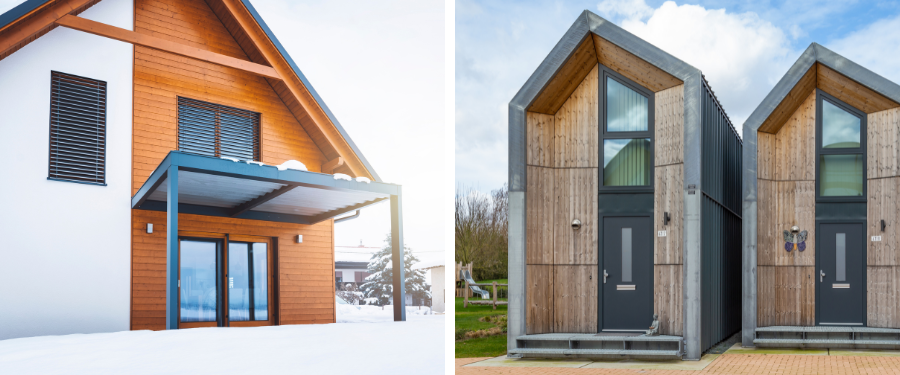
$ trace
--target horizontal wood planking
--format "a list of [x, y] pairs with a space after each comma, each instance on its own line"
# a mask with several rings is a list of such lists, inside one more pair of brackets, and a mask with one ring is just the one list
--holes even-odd
[[555, 116], [531, 112], [527, 112], [526, 121], [527, 149], [526, 164], [531, 165], [549, 167], [554, 167], [554, 162], [553, 158], [555, 138], [554, 129]]
[[653, 92], [657, 92], [683, 84], [683, 82], [659, 68], [618, 46], [602, 38], [595, 34], [591, 33], [599, 63], [610, 68]]
[[552, 115], [556, 113], [597, 64], [597, 59], [593, 44], [589, 37], [583, 40], [572, 54], [559, 69], [527, 109], [527, 111]]
[[872, 113], [894, 108], [900, 107], [899, 104], [820, 63], [817, 63], [817, 87], [825, 92], [834, 96], [846, 103], [866, 113]]
[[760, 126], [758, 130], [760, 132], [775, 134], [779, 132], [780, 130], [795, 113], [800, 106], [816, 88], [816, 68], [818, 64], [813, 64], [786, 96], [776, 107], [764, 122]]
[[[654, 264], [682, 264], [683, 248], [682, 234], [683, 228], [683, 201], [684, 197], [683, 180], [683, 164], [674, 164], [665, 166], [655, 167], [654, 209], [654, 223], [655, 231], [666, 231], [666, 237], [655, 237]], [[668, 225], [664, 225], [663, 215], [668, 212], [671, 219]]]
[[[135, 45], [134, 88], [134, 110], [133, 191], [137, 191], [169, 151], [177, 149], [177, 95], [240, 108], [261, 113], [262, 161], [268, 164], [278, 164], [291, 159], [299, 160], [314, 172], [328, 160], [266, 80], [253, 74]], [[206, 4], [202, 1], [138, 0], [135, 4], [135, 31], [238, 58], [247, 59], [241, 48]]]
[[900, 267], [894, 266], [868, 266], [867, 271], [867, 326], [871, 327], [892, 328], [900, 327], [900, 283]]
[[[554, 205], [554, 264], [575, 264], [598, 265], [598, 259], [598, 184], [598, 170], [593, 168], [554, 169], [556, 178], [554, 189], [555, 196]], [[576, 231], [572, 229], [571, 224], [576, 218], [582, 222], [582, 228]]]
[[679, 85], [655, 93], [654, 127], [655, 131], [655, 165], [658, 166], [679, 163], [683, 163], [684, 152], [683, 148], [684, 140], [684, 102], [683, 97], [684, 85]]
[[553, 332], [562, 333], [597, 333], [597, 316], [597, 291], [598, 281], [593, 276], [597, 276], [598, 265], [553, 265]]
[[549, 168], [527, 166], [526, 214], [526, 264], [554, 264], [554, 219], [555, 215], [554, 204], [556, 199], [554, 186], [556, 178], [555, 169]]
[[532, 334], [549, 333], [553, 332], [552, 327], [554, 308], [554, 288], [553, 265], [526, 265], [526, 300], [527, 304], [526, 317], [526, 334]]
[[758, 171], [757, 175], [758, 179], [775, 180], [776, 174], [776, 135], [772, 134], [759, 132], [757, 142], [758, 146], [757, 157], [757, 163]]
[[[179, 230], [237, 235], [247, 235], [277, 238], [279, 309], [278, 316], [281, 324], [324, 323], [334, 323], [333, 221], [327, 221], [313, 226], [262, 221], [179, 214]], [[166, 212], [132, 210], [132, 329], [165, 329], [166, 222]], [[146, 223], [154, 223], [154, 234], [146, 234]], [[298, 245], [292, 239], [299, 234], [304, 236], [304, 243]]]
[[890, 109], [867, 115], [867, 175], [869, 179], [900, 176], [900, 109]]
[[[775, 264], [780, 266], [787, 265], [797, 266], [801, 265], [814, 266], [816, 250], [815, 245], [816, 234], [815, 227], [815, 181], [775, 181], [777, 203], [775, 228], [769, 227], [777, 241], [781, 246], [780, 251], [775, 249]], [[805, 251], [794, 250], [787, 252], [783, 246], [784, 242], [783, 231], [788, 230], [794, 225], [798, 226], [801, 231], [806, 230], [808, 234]]]
[[[868, 241], [867, 260], [867, 266], [893, 266], [900, 265], [900, 227], [900, 193], [900, 177], [890, 177], [891, 178], [868, 179], [867, 220], [867, 231], [868, 237], [875, 236], [882, 236], [881, 241], [875, 242]], [[881, 228], [881, 220], [884, 220], [886, 225], [883, 232]]]
[[757, 326], [762, 327], [773, 326], [777, 325], [776, 300], [775, 286], [776, 282], [776, 267], [772, 266], [760, 265], [757, 268]]
[[598, 68], [595, 66], [571, 95], [555, 115], [554, 130], [553, 162], [556, 167], [597, 167], [599, 155], [598, 129]]
[[783, 181], [787, 180], [796, 181], [800, 180], [815, 181], [816, 126], [815, 122], [816, 110], [816, 95], [813, 91], [800, 106], [776, 135], [776, 180]]
[[665, 335], [674, 335], [679, 336], [683, 335], [683, 265], [654, 265], [654, 313], [659, 315], [660, 329], [660, 334]]
[[779, 251], [784, 252], [782, 235], [777, 226], [777, 206], [776, 182], [768, 180], [763, 180], [758, 180], [757, 195], [757, 263], [760, 266], [772, 266], [776, 264], [775, 259], [776, 255]]

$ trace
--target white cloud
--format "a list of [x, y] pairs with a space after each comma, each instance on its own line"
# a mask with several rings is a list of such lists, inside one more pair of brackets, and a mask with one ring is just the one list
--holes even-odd
[[597, 9], [600, 15], [611, 20], [622, 18], [629, 20], [639, 20], [653, 15], [653, 9], [646, 4], [644, 0], [606, 0], [601, 2], [597, 5]]
[[900, 50], [900, 16], [895, 16], [877, 21], [862, 29], [851, 33], [842, 38], [824, 45], [839, 54], [895, 82], [900, 82], [900, 61], [895, 56], [895, 51]]

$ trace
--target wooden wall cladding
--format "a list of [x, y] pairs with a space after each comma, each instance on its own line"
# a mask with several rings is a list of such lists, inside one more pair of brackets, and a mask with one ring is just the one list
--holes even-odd
[[526, 265], [526, 300], [527, 304], [526, 315], [526, 334], [536, 334], [553, 332], [552, 329], [554, 301], [554, 288], [553, 265]]
[[[556, 180], [554, 186], [555, 190], [554, 213], [554, 264], [570, 264], [597, 265], [598, 261], [598, 187], [598, 168], [570, 168], [568, 169], [554, 169]], [[581, 229], [577, 231], [572, 230], [571, 224], [574, 219], [579, 219], [582, 223]]]
[[659, 315], [660, 329], [660, 334], [681, 336], [683, 333], [683, 265], [654, 265], [654, 313]]
[[597, 167], [599, 155], [598, 142], [598, 109], [598, 69], [596, 65], [589, 73], [566, 101], [555, 115], [553, 156], [554, 166], [562, 168], [579, 167]]
[[[867, 222], [868, 237], [875, 236], [881, 236], [882, 240], [878, 242], [867, 241], [868, 245], [867, 254], [867, 266], [891, 266], [900, 265], [900, 227], [900, 216], [900, 196], [898, 192], [900, 188], [900, 177], [868, 179]], [[885, 230], [881, 230], [881, 220], [885, 221]]]
[[584, 39], [574, 52], [559, 69], [526, 111], [548, 114], [555, 114], [581, 83], [597, 63], [597, 59], [592, 41], [589, 37]]
[[[801, 266], [815, 266], [815, 181], [777, 181], [775, 190], [777, 203], [775, 226], [772, 230], [777, 242], [782, 246], [780, 250], [775, 250], [775, 264], [780, 266], [784, 265]], [[801, 253], [799, 250], [788, 252], [783, 249], [783, 231], [795, 225], [799, 226], [801, 230], [808, 230], [808, 237], [806, 241], [806, 250]]]
[[884, 96], [864, 86], [820, 63], [817, 63], [817, 87], [822, 90], [836, 97], [842, 101], [866, 113], [872, 113], [894, 108], [900, 107], [900, 104], [896, 103]]
[[526, 119], [527, 152], [526, 159], [526, 164], [531, 165], [549, 167], [554, 167], [554, 162], [553, 158], [555, 138], [554, 129], [555, 116], [531, 112], [527, 112]]
[[[244, 109], [261, 113], [262, 162], [275, 165], [291, 159], [302, 161], [312, 171], [319, 171], [320, 165], [328, 160], [271, 86], [264, 78], [241, 71], [195, 60], [139, 46], [134, 46], [134, 61], [133, 190], [137, 191], [170, 150], [177, 150], [177, 95]], [[135, 0], [135, 32], [149, 35], [249, 61], [248, 57], [205, 2], [201, 0], [180, 1], [174, 0]]]
[[[247, 235], [277, 238], [279, 306], [278, 316], [280, 324], [335, 323], [334, 284], [333, 221], [327, 221], [313, 226], [262, 221], [179, 214], [179, 230], [184, 231], [220, 233], [235, 235]], [[166, 219], [166, 212], [138, 210], [132, 210], [132, 288], [131, 329], [136, 330], [144, 329], [159, 330], [165, 329]], [[154, 233], [146, 234], [146, 223], [154, 223]], [[304, 236], [303, 244], [296, 244], [292, 239], [299, 234]]]
[[597, 285], [597, 273], [598, 267], [596, 263], [592, 265], [559, 265], [553, 266], [553, 286], [554, 290], [553, 305], [553, 332], [578, 333], [597, 333]]
[[682, 81], [620, 47], [602, 38], [595, 34], [591, 34], [599, 63], [612, 69], [653, 92], [657, 92], [683, 84]]
[[527, 166], [526, 214], [526, 264], [554, 264], [554, 220], [555, 216], [554, 205], [556, 199], [554, 186], [556, 178], [556, 171], [550, 168]]
[[773, 134], [759, 132], [757, 143], [758, 147], [757, 152], [757, 178], [759, 179], [774, 180], [776, 172], [776, 158], [775, 154], [776, 146], [776, 136]]
[[816, 64], [813, 64], [810, 68], [801, 78], [788, 94], [778, 105], [764, 122], [759, 127], [758, 132], [776, 134], [787, 122], [795, 113], [800, 106], [808, 97], [810, 93], [815, 91], [816, 85]]
[[[774, 325], [785, 326], [815, 326], [815, 320], [815, 267], [775, 267], [775, 313], [776, 320]], [[761, 294], [757, 296], [766, 297]]]
[[777, 251], [784, 252], [782, 233], [777, 227], [777, 207], [776, 182], [773, 181], [760, 179], [757, 186], [757, 266], [771, 266], [776, 264], [775, 259]]
[[900, 267], [892, 266], [880, 266], [876, 267], [870, 266], [867, 269], [867, 327], [895, 328], [900, 326], [900, 284]]
[[775, 301], [776, 267], [771, 266], [757, 265], [757, 326], [761, 327], [772, 326], [776, 325], [776, 305]]
[[[671, 164], [673, 165], [655, 167], [654, 210], [654, 226], [656, 232], [664, 230], [667, 232], [665, 237], [655, 237], [654, 256], [654, 264], [682, 264], [683, 244], [682, 232], [683, 228], [683, 201], [684, 197], [683, 178], [683, 164]], [[671, 219], [668, 225], [664, 225], [663, 214], [668, 212]]]
[[867, 117], [867, 175], [869, 179], [878, 178], [900, 176], [900, 109], [890, 109], [870, 114]]
[[798, 108], [776, 135], [776, 180], [790, 180], [794, 181], [803, 180], [815, 181], [815, 138], [816, 134], [815, 120], [816, 96], [814, 90]]
[[654, 99], [655, 105], [654, 113], [655, 119], [654, 123], [655, 133], [655, 165], [658, 166], [679, 163], [683, 163], [684, 152], [683, 148], [684, 140], [684, 108], [683, 97], [684, 85], [680, 85], [657, 92]]

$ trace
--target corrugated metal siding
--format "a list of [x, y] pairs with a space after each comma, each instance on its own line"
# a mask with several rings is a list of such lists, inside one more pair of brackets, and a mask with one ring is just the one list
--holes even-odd
[[701, 347], [703, 351], [739, 331], [741, 327], [741, 195], [742, 141], [708, 85], [704, 82], [701, 102], [702, 120], [702, 248], [702, 308]]

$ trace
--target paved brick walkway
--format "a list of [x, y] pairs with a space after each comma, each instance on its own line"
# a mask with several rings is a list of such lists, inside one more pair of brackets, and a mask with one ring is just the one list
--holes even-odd
[[519, 367], [461, 367], [467, 364], [484, 360], [489, 358], [468, 358], [456, 359], [456, 375], [474, 374], [481, 375], [501, 374], [506, 375], [545, 374], [581, 375], [596, 374], [633, 374], [674, 375], [711, 374], [836, 374], [900, 374], [900, 357], [858, 356], [796, 355], [730, 354], [722, 354], [702, 371], [666, 370], [600, 369], [573, 368]]

